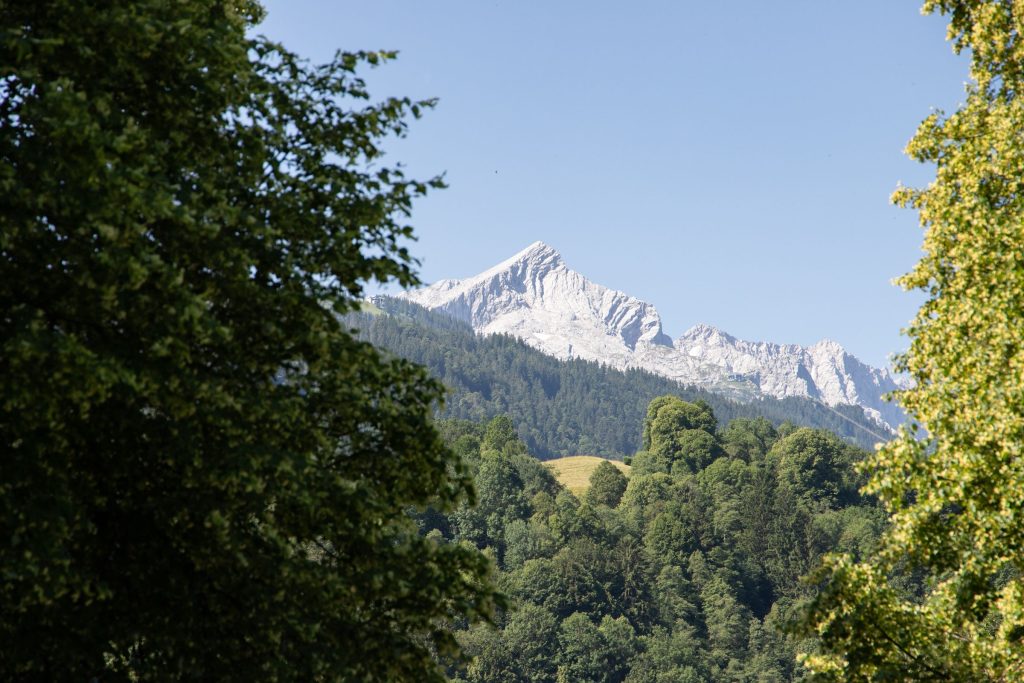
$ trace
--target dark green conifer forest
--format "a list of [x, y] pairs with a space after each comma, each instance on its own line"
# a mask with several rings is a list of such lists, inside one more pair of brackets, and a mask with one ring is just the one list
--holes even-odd
[[640, 370], [619, 371], [598, 363], [577, 359], [562, 361], [546, 355], [507, 335], [480, 337], [465, 323], [399, 299], [376, 297], [375, 303], [386, 315], [365, 313], [348, 315], [345, 319], [359, 337], [402, 358], [424, 366], [449, 389], [441, 416], [481, 422], [500, 414], [508, 414], [517, 425], [518, 433], [531, 454], [542, 459], [579, 454], [593, 454], [620, 459], [640, 449], [640, 425], [651, 399], [671, 393], [691, 401], [703, 400], [724, 423], [738, 417], [764, 417], [777, 426], [785, 422], [828, 430], [867, 449], [888, 437], [885, 429], [872, 421], [857, 406], [830, 407], [810, 399], [793, 397], [785, 399], [763, 398], [744, 404], [698, 388], [682, 386], [671, 380]]

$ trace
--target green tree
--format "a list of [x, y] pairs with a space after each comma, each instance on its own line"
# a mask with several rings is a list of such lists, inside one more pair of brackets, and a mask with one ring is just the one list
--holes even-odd
[[604, 655], [605, 643], [599, 630], [587, 614], [576, 612], [566, 618], [561, 625], [559, 639], [559, 651], [557, 677], [559, 683], [606, 681], [607, 666]]
[[671, 631], [659, 627], [649, 636], [645, 638], [644, 652], [634, 660], [634, 665], [626, 679], [626, 683], [704, 683], [712, 679], [706, 668], [705, 655], [702, 651], [700, 639], [691, 627], [680, 620]]
[[724, 670], [731, 660], [736, 661], [742, 660], [746, 653], [748, 632], [751, 615], [749, 609], [737, 600], [733, 590], [720, 576], [715, 576], [702, 590], [701, 597], [708, 633], [708, 639], [713, 658]]
[[691, 429], [678, 432], [673, 439], [673, 450], [677, 453], [672, 468], [672, 472], [698, 472], [708, 466], [724, 453], [723, 452], [715, 436], [702, 429]]
[[698, 429], [713, 434], [717, 427], [717, 421], [709, 404], [701, 399], [691, 404], [675, 396], [667, 395], [653, 399], [649, 405], [642, 432], [642, 448], [647, 449], [656, 448], [658, 440], [665, 440], [670, 438], [672, 434], [685, 430]]
[[589, 487], [586, 493], [586, 501], [592, 505], [602, 505], [610, 507], [615, 507], [621, 499], [628, 485], [628, 481], [622, 471], [610, 462], [605, 459], [596, 467], [589, 480]]
[[559, 637], [559, 646], [557, 678], [559, 683], [621, 683], [628, 673], [628, 662], [636, 653], [639, 647], [634, 630], [625, 618], [614, 619], [605, 615], [599, 626], [595, 625], [587, 615], [578, 612], [569, 616], [562, 622]]
[[479, 625], [460, 633], [460, 640], [473, 658], [461, 679], [473, 683], [554, 683], [556, 679], [556, 664], [559, 640], [559, 621], [555, 616], [542, 607], [527, 603], [517, 606], [508, 617], [507, 625], [500, 631], [489, 625]]
[[672, 492], [672, 480], [668, 474], [657, 472], [652, 474], [638, 475], [635, 467], [631, 474], [621, 505], [630, 515], [638, 517], [641, 522], [645, 523], [655, 518], [664, 507]]
[[[481, 506], [451, 513], [435, 527], [462, 530], [465, 512], [482, 514], [465, 529], [480, 528], [479, 541], [487, 553], [501, 560], [500, 582], [515, 604], [503, 618], [503, 629], [459, 625], [458, 636], [474, 659], [461, 680], [486, 681], [554, 680], [660, 682], [728, 680], [774, 683], [802, 679], [804, 671], [796, 666], [796, 651], [814, 651], [815, 640], [786, 637], [778, 628], [791, 620], [793, 606], [816, 588], [799, 580], [829, 550], [849, 550], [862, 557], [871, 555], [883, 523], [881, 510], [865, 498], [843, 495], [854, 479], [853, 463], [864, 454], [818, 432], [796, 428], [771, 449], [772, 426], [747, 419], [722, 430], [746, 451], [722, 456], [695, 474], [684, 466], [669, 473], [632, 474], [622, 498], [613, 508], [588, 497], [582, 502], [556, 483], [551, 487], [540, 463], [503, 446], [472, 457], [478, 465]], [[464, 429], [446, 428], [449, 437], [462, 440]], [[681, 426], [679, 432], [713, 435]], [[503, 524], [503, 534], [486, 534]]]
[[526, 604], [516, 609], [503, 633], [504, 638], [514, 656], [515, 667], [518, 673], [519, 680], [535, 683], [554, 683], [555, 679], [559, 626], [556, 617], [542, 607]]
[[599, 631], [604, 645], [605, 671], [605, 679], [611, 683], [621, 683], [629, 672], [629, 662], [638, 653], [640, 646], [634, 629], [625, 617], [614, 618], [605, 615], [599, 626]]
[[508, 415], [500, 415], [493, 418], [488, 424], [486, 428], [482, 446], [487, 450], [492, 450], [500, 452], [509, 444], [514, 444], [516, 450], [520, 450], [521, 446], [516, 433], [514, 424]]
[[801, 500], [808, 504], [817, 503], [824, 505], [834, 504], [841, 499], [856, 499], [856, 481], [850, 477], [850, 465], [861, 453], [858, 449], [847, 445], [833, 435], [823, 431], [801, 428], [774, 443], [768, 457], [775, 462], [779, 481], [791, 487]]
[[0, 663], [5, 678], [31, 680], [440, 680], [429, 651], [454, 654], [454, 640], [441, 626], [443, 619], [488, 615], [494, 602], [484, 558], [473, 550], [420, 537], [406, 507], [449, 509], [472, 492], [466, 471], [442, 444], [428, 418], [442, 388], [413, 365], [383, 359], [373, 348], [350, 337], [337, 316], [355, 309], [367, 279], [414, 285], [414, 262], [403, 246], [412, 200], [441, 181], [419, 182], [380, 162], [382, 137], [406, 132], [406, 120], [431, 103], [393, 98], [372, 105], [356, 68], [391, 58], [385, 53], [341, 53], [325, 66], [310, 66], [277, 44], [247, 36], [263, 14], [256, 1], [126, 0], [103, 2], [13, 0], [0, 4], [0, 439], [4, 445], [0, 495]]
[[503, 560], [505, 568], [511, 570], [520, 567], [528, 560], [553, 554], [554, 550], [554, 540], [546, 525], [538, 521], [527, 521], [516, 519], [509, 522], [505, 528], [505, 554]]
[[464, 677], [455, 680], [473, 683], [517, 683], [518, 679], [514, 664], [515, 654], [511, 652], [503, 632], [489, 625], [480, 624], [460, 633], [459, 641], [466, 653], [473, 657], [464, 673]]
[[726, 428], [721, 434], [725, 449], [731, 456], [740, 458], [748, 462], [762, 459], [778, 437], [778, 433], [769, 420], [762, 417], [752, 419], [748, 418], [736, 418], [730, 421]]
[[[1024, 488], [1024, 273], [1021, 258], [1024, 241], [1024, 137], [1024, 6], [1019, 2], [988, 0], [926, 0], [923, 11], [946, 14], [955, 51], [970, 54], [970, 77], [963, 106], [951, 115], [936, 113], [924, 120], [907, 149], [912, 158], [936, 165], [936, 179], [923, 189], [900, 188], [894, 201], [918, 209], [925, 232], [923, 259], [900, 281], [906, 288], [923, 290], [928, 296], [908, 330], [912, 345], [900, 363], [915, 381], [915, 386], [899, 395], [911, 418], [911, 426], [871, 460], [869, 491], [878, 495], [891, 513], [891, 527], [875, 560], [858, 564], [848, 557], [833, 557], [825, 570], [830, 583], [809, 614], [808, 627], [821, 634], [824, 652], [808, 662], [822, 677], [845, 681], [904, 680], [995, 681], [1021, 680], [1024, 672], [1024, 526], [1021, 522], [1021, 498]], [[924, 596], [912, 600], [888, 580], [904, 563], [928, 575]]]
[[463, 503], [452, 517], [459, 540], [468, 540], [481, 548], [488, 546], [493, 547], [500, 557], [504, 556], [506, 526], [513, 520], [524, 520], [529, 516], [530, 508], [529, 500], [524, 492], [524, 486], [512, 456], [487, 450], [482, 456], [475, 480], [479, 496], [479, 504]]

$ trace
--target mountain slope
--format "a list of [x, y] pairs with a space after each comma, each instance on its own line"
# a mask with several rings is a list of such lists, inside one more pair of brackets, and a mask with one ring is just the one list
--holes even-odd
[[440, 415], [483, 422], [498, 414], [510, 414], [530, 452], [543, 459], [587, 453], [616, 458], [632, 454], [640, 448], [640, 432], [633, 425], [641, 425], [650, 399], [670, 393], [689, 401], [703, 400], [710, 404], [722, 425], [737, 417], [765, 417], [777, 425], [787, 421], [803, 426], [827, 429], [866, 448], [890, 436], [853, 405], [830, 408], [807, 398], [764, 398], [740, 403], [700, 388], [683, 386], [672, 380], [638, 369], [619, 371], [596, 362], [576, 358], [562, 361], [535, 349], [508, 334], [478, 335], [468, 324], [403, 300], [378, 296], [374, 303], [388, 315], [352, 314], [345, 319], [359, 337], [408, 360], [424, 365], [450, 389], [449, 397]]
[[545, 353], [561, 359], [579, 358], [604, 363], [621, 370], [638, 368], [684, 383], [745, 400], [760, 396], [811, 398], [831, 406], [852, 405], [862, 407], [876, 422], [892, 427], [904, 420], [897, 406], [884, 401], [881, 396], [900, 387], [888, 369], [876, 369], [861, 362], [836, 343], [826, 339], [810, 347], [741, 341], [709, 325], [696, 325], [673, 342], [663, 331], [661, 317], [652, 305], [595, 283], [569, 268], [557, 251], [542, 242], [535, 242], [518, 254], [476, 276], [460, 280], [445, 280], [398, 296], [466, 322], [479, 334], [508, 334]]

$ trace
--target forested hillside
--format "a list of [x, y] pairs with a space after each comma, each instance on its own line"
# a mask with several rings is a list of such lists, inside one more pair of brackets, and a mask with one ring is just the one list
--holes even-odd
[[589, 490], [578, 499], [560, 485], [544, 465], [528, 455], [508, 417], [498, 417], [485, 426], [458, 420], [442, 421], [442, 434], [474, 471], [478, 497], [477, 507], [462, 506], [447, 516], [428, 511], [419, 517], [422, 532], [440, 542], [468, 543], [489, 553], [499, 568], [499, 585], [512, 602], [495, 627], [456, 625], [456, 635], [474, 659], [467, 669], [449, 669], [451, 679], [465, 683], [536, 682], [668, 683], [714, 681], [754, 681], [770, 683], [799, 680], [803, 675], [795, 654], [815, 650], [816, 641], [787, 635], [782, 628], [796, 612], [796, 604], [815, 589], [799, 581], [827, 551], [843, 550], [859, 558], [871, 552], [885, 520], [882, 510], [857, 492], [862, 482], [853, 467], [866, 453], [826, 432], [789, 426], [777, 430], [765, 419], [736, 418], [721, 430], [711, 407], [662, 396], [651, 403], [643, 421], [643, 450], [636, 454], [629, 480], [610, 464], [594, 472]]
[[648, 403], [656, 396], [673, 394], [689, 401], [704, 400], [724, 423], [739, 417], [764, 417], [777, 426], [785, 422], [828, 430], [867, 449], [887, 437], [882, 428], [867, 418], [861, 409], [850, 405], [833, 408], [807, 398], [764, 399], [741, 404], [701, 389], [681, 386], [671, 380], [640, 370], [619, 371], [585, 360], [560, 361], [533, 349], [517, 339], [502, 335], [480, 337], [466, 324], [411, 303], [379, 296], [374, 303], [388, 315], [367, 312], [348, 316], [347, 321], [363, 339], [426, 367], [451, 390], [441, 416], [482, 421], [507, 413], [518, 426], [518, 434], [531, 454], [542, 459], [577, 454], [596, 454], [619, 459], [640, 449], [640, 427]]

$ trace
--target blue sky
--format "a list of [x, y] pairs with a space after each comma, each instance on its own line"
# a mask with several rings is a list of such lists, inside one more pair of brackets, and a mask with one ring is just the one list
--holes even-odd
[[570, 266], [593, 280], [654, 303], [672, 337], [699, 322], [711, 323], [740, 338], [809, 344], [827, 336], [876, 366], [907, 344], [898, 331], [911, 319], [922, 297], [900, 291], [889, 282], [912, 267], [920, 255], [921, 232], [915, 212], [893, 208], [887, 199], [897, 184], [925, 185], [933, 171], [902, 156], [902, 148], [933, 107], [952, 111], [962, 99], [967, 59], [951, 55], [942, 17], [921, 17], [918, 0], [673, 2], [382, 0], [358, 3], [317, 0], [266, 0], [268, 18], [258, 30], [314, 61], [327, 61], [336, 49], [398, 49], [399, 60], [365, 74], [374, 96], [438, 97], [438, 107], [413, 125], [408, 138], [389, 145], [389, 160], [404, 162], [413, 177], [444, 173], [450, 187], [418, 202], [413, 219], [420, 240], [412, 245], [424, 282], [476, 274], [539, 239], [557, 248]]

